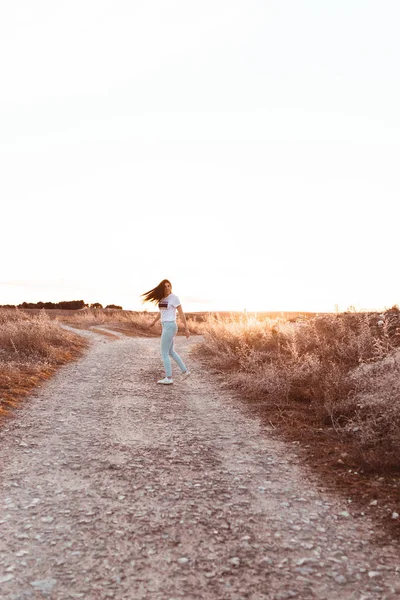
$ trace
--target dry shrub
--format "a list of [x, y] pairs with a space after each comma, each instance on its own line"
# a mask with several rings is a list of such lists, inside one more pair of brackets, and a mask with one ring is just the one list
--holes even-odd
[[[189, 330], [191, 334], [198, 335], [202, 335], [204, 330], [204, 323], [203, 319], [199, 319], [190, 315], [191, 314], [186, 314], [186, 319]], [[182, 323], [181, 325], [179, 318], [178, 321], [178, 325], [180, 330], [182, 327]]]
[[397, 469], [400, 464], [400, 350], [394, 350], [376, 363], [363, 364], [352, 373], [351, 377], [354, 388], [352, 403], [355, 407], [351, 418], [346, 425], [346, 432], [356, 439], [360, 462], [373, 470], [381, 468], [383, 464], [386, 468]]
[[[57, 315], [57, 319], [74, 327], [89, 329], [97, 326], [101, 326], [130, 335], [139, 336], [151, 336], [160, 335], [161, 331], [161, 327], [159, 321], [154, 327], [149, 330], [149, 325], [155, 317], [155, 313], [150, 313], [146, 311], [126, 311], [107, 309], [87, 309]], [[191, 333], [198, 334], [202, 333], [202, 323], [187, 316], [187, 323]], [[182, 330], [182, 324], [178, 321], [179, 329]]]
[[157, 335], [157, 329], [149, 330], [149, 323], [153, 320], [154, 316], [144, 311], [139, 312], [108, 309], [92, 308], [60, 314], [56, 318], [62, 322], [77, 328], [88, 329], [99, 326], [134, 336]]
[[63, 356], [65, 349], [69, 347], [75, 338], [75, 336], [69, 332], [62, 330], [57, 322], [49, 318], [44, 311], [35, 316], [29, 317], [24, 314], [20, 314], [18, 319], [11, 311], [10, 318], [0, 317], [0, 342], [1, 354], [10, 357], [31, 357], [37, 360], [53, 362], [57, 362], [59, 356]]
[[[304, 412], [313, 425], [333, 427], [339, 436], [345, 437], [357, 432], [357, 445], [366, 464], [373, 454], [367, 448], [376, 448], [379, 439], [380, 448], [391, 449], [390, 465], [400, 465], [399, 437], [400, 415], [398, 388], [393, 388], [393, 374], [389, 376], [389, 370], [397, 369], [392, 361], [385, 360], [399, 344], [399, 313], [393, 309], [384, 315], [351, 312], [317, 316], [290, 322], [283, 319], [259, 319], [243, 315], [222, 319], [212, 315], [204, 326], [204, 341], [199, 352], [219, 371], [225, 373], [229, 385], [242, 391], [246, 398], [257, 404], [286, 410], [288, 414], [293, 415], [293, 407]], [[369, 389], [370, 397], [383, 396], [384, 415], [378, 416], [374, 402], [364, 400]], [[361, 378], [355, 376], [365, 364], [369, 369], [369, 377], [363, 380], [366, 388], [361, 386]], [[384, 382], [379, 388], [377, 374], [383, 368]], [[360, 404], [360, 394], [363, 394], [364, 401]]]
[[24, 396], [36, 385], [51, 374], [56, 367], [77, 356], [81, 353], [86, 344], [84, 340], [72, 333], [61, 328], [59, 323], [49, 318], [44, 311], [32, 316], [17, 309], [0, 309], [0, 404], [4, 410], [4, 405], [14, 405], [16, 400]]

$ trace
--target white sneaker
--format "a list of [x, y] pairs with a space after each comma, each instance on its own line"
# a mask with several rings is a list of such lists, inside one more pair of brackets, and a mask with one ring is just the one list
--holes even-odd
[[191, 375], [191, 371], [187, 370], [186, 371], [182, 373], [182, 377], [185, 379]]
[[166, 377], [165, 378], [158, 381], [157, 380], [157, 384], [173, 384], [173, 380]]

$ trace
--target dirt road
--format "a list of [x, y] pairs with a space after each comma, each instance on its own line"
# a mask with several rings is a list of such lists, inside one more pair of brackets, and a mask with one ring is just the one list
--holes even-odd
[[250, 600], [311, 599], [360, 600], [394, 598], [400, 595], [399, 548], [395, 541], [378, 546], [374, 522], [354, 510], [351, 504], [322, 487], [290, 446], [273, 439], [210, 375], [202, 370], [190, 350], [199, 340], [178, 338], [177, 347], [194, 373], [188, 380], [180, 381], [178, 375], [173, 386], [154, 385], [161, 373], [157, 339], [129, 338], [110, 339], [90, 333], [93, 343], [84, 358], [65, 366], [15, 412], [15, 416], [0, 427], [0, 598], [10, 600], [83, 598], [87, 600], [117, 599], [150, 600], [197, 599]]

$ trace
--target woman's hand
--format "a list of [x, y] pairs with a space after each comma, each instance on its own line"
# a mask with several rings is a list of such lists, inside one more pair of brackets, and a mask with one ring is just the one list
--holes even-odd
[[190, 337], [190, 332], [188, 327], [186, 327], [185, 330], [185, 335], [187, 339]]
[[153, 327], [156, 323], [157, 322], [160, 320], [160, 315], [158, 314], [149, 325], [149, 328]]

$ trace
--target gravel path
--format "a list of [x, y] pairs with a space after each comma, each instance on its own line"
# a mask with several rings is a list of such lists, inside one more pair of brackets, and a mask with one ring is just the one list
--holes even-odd
[[94, 342], [83, 359], [65, 366], [15, 412], [15, 417], [0, 426], [0, 599], [52, 598], [159, 600], [190, 599], [252, 600], [298, 598], [378, 600], [400, 597], [399, 547], [395, 541], [378, 546], [373, 521], [352, 511], [352, 506], [322, 487], [288, 445], [273, 439], [210, 375], [199, 368], [190, 350], [199, 339], [178, 338], [176, 346], [194, 372], [189, 379], [167, 387], [154, 385], [161, 373], [157, 339], [127, 338], [112, 339], [88, 333]]

